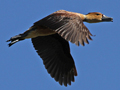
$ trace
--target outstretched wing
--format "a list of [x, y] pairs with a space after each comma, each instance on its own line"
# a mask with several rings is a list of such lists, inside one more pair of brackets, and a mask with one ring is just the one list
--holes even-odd
[[41, 36], [34, 38], [32, 38], [32, 41], [33, 45], [36, 50], [38, 54], [43, 60], [44, 65], [48, 72], [51, 76], [52, 77], [57, 81], [58, 81], [61, 86], [64, 83], [65, 86], [67, 86], [67, 84], [71, 85], [71, 81], [74, 81], [74, 76], [77, 76], [77, 73], [73, 59], [70, 53], [70, 50], [69, 45], [67, 41], [57, 34], [52, 34], [54, 35], [45, 36]]
[[44, 26], [49, 28], [50, 29], [55, 31], [56, 32], [62, 37], [66, 40], [76, 44], [77, 45], [79, 45], [79, 43], [84, 46], [84, 42], [88, 44], [89, 43], [87, 39], [92, 40], [90, 36], [92, 36], [92, 35], [87, 28], [83, 23], [83, 22], [79, 15], [74, 13], [63, 10], [61, 10], [56, 12], [52, 14], [51, 14], [48, 16], [36, 22], [35, 22], [33, 26]]

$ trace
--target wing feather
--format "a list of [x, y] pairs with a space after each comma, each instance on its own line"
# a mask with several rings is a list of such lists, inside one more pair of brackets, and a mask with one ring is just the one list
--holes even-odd
[[[60, 85], [64, 84], [65, 86], [73, 81], [71, 78], [69, 81], [69, 83], [68, 83], [67, 79], [70, 78], [71, 75], [72, 77], [76, 76], [75, 65], [74, 61], [70, 53], [70, 50], [68, 42], [59, 35], [57, 34], [52, 34], [54, 35], [45, 36], [41, 36], [34, 38], [32, 38], [32, 42], [34, 47], [36, 50], [38, 54], [43, 60], [43, 62], [48, 72], [51, 76], [52, 77], [57, 81], [58, 81]], [[71, 73], [70, 74], [70, 75], [67, 74]]]
[[[34, 26], [43, 26], [48, 28], [54, 31], [60, 35], [62, 37], [68, 41], [69, 41], [76, 44], [77, 45], [79, 45], [79, 43], [84, 46], [84, 42], [88, 43], [88, 40], [86, 40], [87, 39], [92, 40], [90, 36], [92, 36], [92, 35], [86, 26], [84, 25], [82, 20], [79, 15], [74, 13], [63, 10], [59, 10], [61, 11], [53, 12], [55, 13], [51, 14], [48, 16], [34, 23]], [[85, 35], [84, 37], [80, 35], [83, 35], [84, 33]], [[88, 38], [85, 39], [85, 38], [86, 37]]]

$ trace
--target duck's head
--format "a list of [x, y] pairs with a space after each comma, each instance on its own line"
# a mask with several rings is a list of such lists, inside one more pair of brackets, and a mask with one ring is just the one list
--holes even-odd
[[104, 22], [113, 22], [113, 18], [109, 17], [106, 16], [99, 12], [92, 12], [87, 14], [86, 13], [84, 21], [89, 23], [93, 23]]

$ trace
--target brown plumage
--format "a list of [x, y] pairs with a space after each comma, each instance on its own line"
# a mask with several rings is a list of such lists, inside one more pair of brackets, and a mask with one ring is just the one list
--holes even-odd
[[8, 45], [10, 46], [19, 41], [22, 40], [29, 38], [33, 39], [32, 40], [33, 45], [38, 54], [42, 59], [46, 69], [51, 76], [52, 77], [57, 81], [58, 81], [60, 85], [65, 84], [63, 85], [67, 86], [67, 84], [71, 85], [71, 81], [75, 82], [74, 76], [77, 76], [77, 72], [74, 61], [70, 53], [70, 50], [68, 41], [74, 43], [79, 46], [79, 43], [84, 46], [85, 45], [84, 42], [88, 44], [89, 44], [88, 39], [92, 41], [91, 37], [92, 35], [88, 29], [83, 23], [83, 21], [91, 23], [94, 23], [106, 21], [112, 21], [113, 19], [102, 14], [98, 12], [95, 12], [89, 13], [85, 15], [77, 13], [67, 11], [63, 10], [59, 10], [38, 21], [34, 23], [35, 24], [22, 34], [20, 34], [11, 38], [7, 41], [11, 41], [12, 42]]

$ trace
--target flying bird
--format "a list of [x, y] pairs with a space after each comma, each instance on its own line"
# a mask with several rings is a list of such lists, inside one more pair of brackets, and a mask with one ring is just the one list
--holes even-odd
[[78, 47], [81, 43], [82, 46], [84, 46], [86, 42], [86, 44], [90, 44], [88, 40], [92, 40], [91, 36], [93, 36], [83, 22], [94, 23], [105, 22], [112, 22], [113, 20], [113, 18], [109, 17], [106, 16], [101, 13], [97, 12], [91, 12], [85, 15], [83, 14], [72, 12], [67, 11], [63, 10], [59, 10], [34, 23], [28, 30], [23, 33], [10, 38], [7, 42], [12, 41], [8, 44], [10, 48], [10, 46], [19, 41], [31, 38], [33, 45], [35, 49], [38, 54], [42, 59], [46, 69], [51, 76], [53, 78], [61, 85], [67, 86], [69, 84], [70, 86], [72, 81], [73, 82], [75, 81], [74, 77], [77, 76], [77, 71], [75, 65], [75, 63], [71, 55], [68, 41], [69, 41], [76, 44]]

